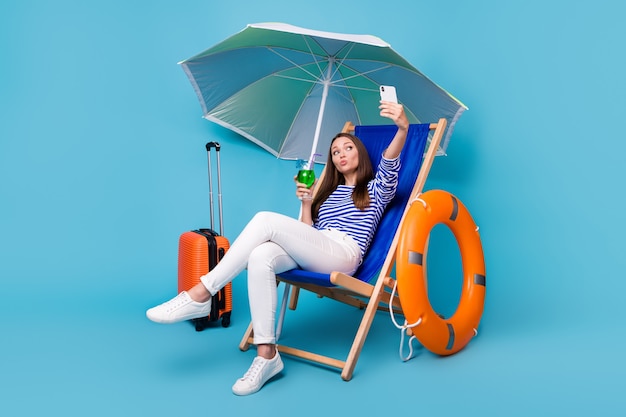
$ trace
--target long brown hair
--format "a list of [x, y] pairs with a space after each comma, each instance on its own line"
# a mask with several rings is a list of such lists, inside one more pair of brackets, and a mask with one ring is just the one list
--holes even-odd
[[[369, 206], [370, 200], [367, 186], [369, 181], [374, 177], [372, 165], [367, 150], [359, 138], [349, 133], [339, 133], [331, 140], [330, 149], [336, 139], [342, 137], [347, 137], [353, 142], [358, 152], [358, 165], [356, 173], [356, 184], [352, 194], [352, 198], [355, 205], [358, 209], [363, 210]], [[317, 191], [312, 204], [312, 217], [314, 221], [317, 218], [321, 205], [339, 185], [345, 185], [345, 177], [336, 168], [332, 160], [332, 152], [329, 150], [324, 177]]]

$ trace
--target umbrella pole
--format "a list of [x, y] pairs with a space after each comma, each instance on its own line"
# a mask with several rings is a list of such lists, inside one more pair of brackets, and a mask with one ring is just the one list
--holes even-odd
[[310, 156], [308, 160], [309, 162], [310, 169], [313, 169], [311, 165], [314, 159], [319, 138], [328, 94], [331, 78], [332, 70], [334, 62], [334, 58], [330, 57], [327, 71], [327, 75], [323, 83], [323, 89], [321, 102], [317, 120], [317, 122]]

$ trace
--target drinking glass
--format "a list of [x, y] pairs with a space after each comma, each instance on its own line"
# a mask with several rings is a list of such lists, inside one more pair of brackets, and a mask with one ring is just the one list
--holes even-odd
[[[297, 181], [304, 184], [309, 188], [314, 184], [315, 178], [315, 173], [312, 166], [310, 166], [309, 162], [305, 160], [297, 160], [297, 168], [299, 169], [297, 177]], [[312, 199], [312, 195], [310, 193], [307, 197], [303, 197], [303, 199]]]

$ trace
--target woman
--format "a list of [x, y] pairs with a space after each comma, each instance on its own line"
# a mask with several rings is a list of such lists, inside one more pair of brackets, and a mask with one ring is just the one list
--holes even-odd
[[392, 119], [398, 127], [396, 134], [384, 152], [375, 177], [366, 149], [357, 137], [340, 132], [332, 141], [326, 167], [326, 174], [314, 199], [310, 198], [317, 183], [311, 189], [296, 181], [296, 195], [301, 201], [302, 214], [300, 221], [276, 213], [259, 212], [247, 225], [215, 268], [200, 278], [201, 282], [186, 292], [182, 292], [171, 300], [148, 310], [146, 314], [150, 320], [161, 323], [172, 323], [209, 315], [211, 297], [247, 267], [249, 301], [257, 355], [248, 371], [231, 387], [236, 395], [247, 395], [256, 392], [271, 378], [284, 368], [275, 344], [275, 320], [277, 300], [275, 275], [297, 267], [314, 272], [327, 273], [338, 271], [350, 274], [356, 271], [370, 243], [384, 209], [395, 194], [400, 164], [399, 156], [405, 142], [409, 124], [402, 106], [396, 103], [381, 101], [379, 115]]

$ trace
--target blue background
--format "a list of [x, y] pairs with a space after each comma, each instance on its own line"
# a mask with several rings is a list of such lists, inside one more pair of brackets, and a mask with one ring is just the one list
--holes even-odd
[[[408, 412], [428, 416], [469, 415], [623, 415], [626, 411], [623, 393], [625, 327], [623, 234], [625, 143], [621, 124], [625, 107], [624, 3], [617, 1], [433, 1], [319, 1], [308, 5], [285, 1], [149, 1], [7, 0], [0, 4], [0, 409], [4, 415], [183, 415], [191, 413], [238, 415], [248, 411], [268, 415]], [[195, 93], [177, 62], [202, 51], [252, 22], [279, 21], [321, 30], [379, 35], [436, 82], [471, 107], [459, 120], [446, 157], [437, 158], [426, 187], [446, 189], [462, 199], [480, 226], [487, 264], [488, 294], [479, 336], [458, 354], [444, 359], [425, 351], [405, 364], [398, 357], [399, 334], [384, 313], [377, 316], [351, 382], [343, 382], [337, 372], [286, 357], [284, 373], [257, 394], [242, 399], [231, 394], [230, 387], [250, 364], [255, 350], [242, 353], [236, 347], [249, 319], [244, 275], [234, 281], [235, 303], [232, 326], [197, 333], [186, 323], [163, 327], [145, 319], [145, 309], [175, 294], [178, 234], [208, 224], [205, 142], [216, 139], [222, 143], [224, 234], [232, 240], [251, 216], [262, 208], [297, 216], [298, 204], [293, 195], [294, 162], [279, 160], [232, 133], [202, 119]], [[358, 323], [359, 311], [305, 293], [298, 310], [287, 317], [282, 340], [343, 357]], [[458, 249], [448, 229], [436, 227], [430, 253], [432, 302], [443, 312], [454, 312], [460, 287]], [[243, 180], [248, 170], [255, 171], [255, 183]]]

